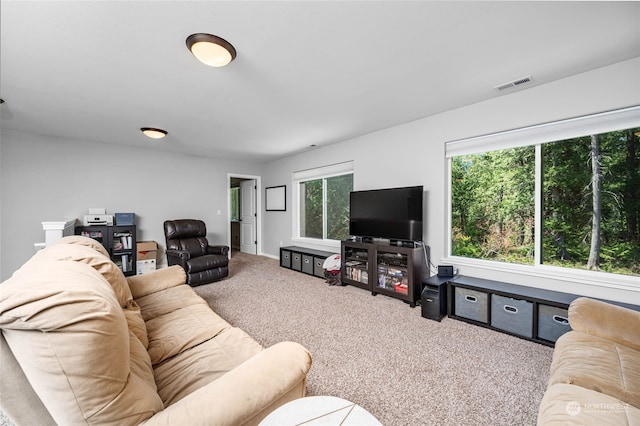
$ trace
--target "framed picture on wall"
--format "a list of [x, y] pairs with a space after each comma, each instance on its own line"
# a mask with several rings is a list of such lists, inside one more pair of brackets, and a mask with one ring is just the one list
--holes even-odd
[[286, 211], [286, 185], [280, 185], [282, 186], [267, 187], [265, 190], [266, 211]]

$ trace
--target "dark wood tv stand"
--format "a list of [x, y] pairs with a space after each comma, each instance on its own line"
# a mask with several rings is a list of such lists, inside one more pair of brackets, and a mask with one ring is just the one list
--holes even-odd
[[421, 284], [427, 273], [424, 248], [420, 246], [416, 247], [406, 247], [377, 242], [341, 241], [341, 258], [342, 262], [341, 275], [342, 283], [359, 287], [370, 291], [372, 295], [382, 294], [408, 302], [411, 307], [415, 307], [421, 296]]

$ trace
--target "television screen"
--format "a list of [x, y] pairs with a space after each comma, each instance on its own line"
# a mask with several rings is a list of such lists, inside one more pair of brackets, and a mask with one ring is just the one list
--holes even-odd
[[360, 191], [354, 191], [350, 193], [350, 217], [349, 226], [350, 234], [354, 236], [401, 240], [422, 241], [423, 235], [423, 186], [418, 186], [408, 187]]

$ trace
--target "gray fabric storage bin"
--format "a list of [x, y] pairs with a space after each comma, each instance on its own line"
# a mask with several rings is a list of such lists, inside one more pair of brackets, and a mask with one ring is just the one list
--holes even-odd
[[538, 333], [537, 337], [543, 339], [554, 342], [563, 334], [571, 330], [571, 329], [568, 319], [568, 311], [567, 309], [541, 304], [538, 308]]
[[302, 257], [302, 272], [309, 274], [313, 274], [314, 270], [313, 256], [303, 254]]
[[292, 253], [291, 268], [298, 271], [301, 271], [302, 265], [302, 255], [299, 253], [294, 252]]
[[318, 277], [323, 278], [324, 278], [324, 270], [323, 266], [325, 259], [316, 257], [315, 259], [314, 257], [314, 270], [313, 274]]
[[533, 303], [524, 300], [520, 300], [493, 294], [491, 298], [491, 325], [496, 328], [529, 338], [533, 337]]
[[455, 297], [455, 302], [454, 315], [480, 322], [487, 323], [488, 319], [488, 294], [480, 291], [459, 287], [454, 287]]
[[291, 252], [286, 250], [282, 250], [281, 253], [281, 266], [288, 268], [291, 268]]

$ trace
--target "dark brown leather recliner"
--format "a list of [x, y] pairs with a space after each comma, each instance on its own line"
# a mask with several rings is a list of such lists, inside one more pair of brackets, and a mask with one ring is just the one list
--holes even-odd
[[210, 283], [228, 276], [228, 255], [229, 247], [222, 245], [209, 245], [206, 236], [206, 225], [202, 220], [180, 219], [178, 220], [168, 220], [164, 222], [164, 230], [166, 242], [166, 253], [169, 266], [174, 265], [181, 265], [187, 274], [187, 284], [194, 286]]

